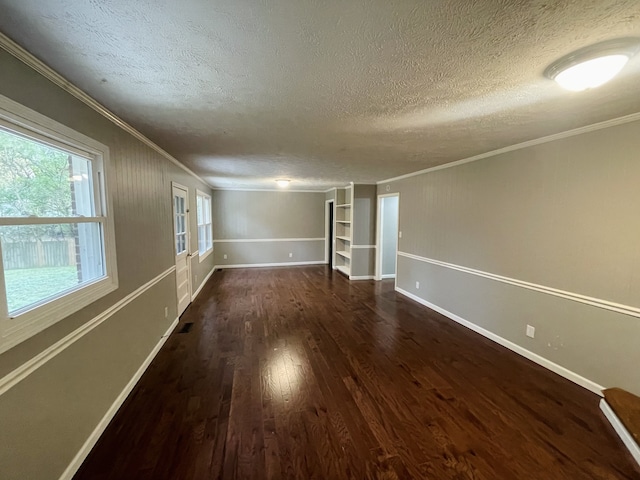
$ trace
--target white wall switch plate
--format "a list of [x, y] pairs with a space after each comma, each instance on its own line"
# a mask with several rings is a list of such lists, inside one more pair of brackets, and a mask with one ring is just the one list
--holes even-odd
[[526, 335], [531, 338], [534, 338], [535, 336], [535, 327], [531, 326], [532, 325], [527, 325], [526, 328]]

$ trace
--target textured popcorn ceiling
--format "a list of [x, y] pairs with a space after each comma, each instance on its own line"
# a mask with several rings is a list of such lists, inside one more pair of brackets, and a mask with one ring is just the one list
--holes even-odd
[[640, 110], [640, 55], [633, 59], [620, 77], [600, 89], [579, 93], [566, 92], [541, 75], [548, 64], [570, 51], [609, 38], [640, 35], [640, 0], [441, 0], [217, 0], [47, 0], [0, 0], [0, 30], [156, 142], [215, 186], [273, 188], [275, 177], [293, 178], [292, 188], [326, 188], [350, 182], [373, 182]]

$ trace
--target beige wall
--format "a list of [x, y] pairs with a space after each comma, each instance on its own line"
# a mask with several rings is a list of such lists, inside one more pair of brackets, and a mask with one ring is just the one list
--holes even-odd
[[[214, 251], [216, 265], [220, 266], [231, 265], [244, 265], [249, 266], [253, 265], [277, 263], [318, 263], [324, 261], [325, 249], [325, 239], [316, 240], [253, 242], [224, 242], [216, 243]], [[227, 255], [226, 260], [223, 255]]]
[[353, 195], [353, 212], [351, 262], [351, 276], [356, 278], [361, 277], [369, 277], [373, 278], [375, 274], [375, 258], [376, 230], [375, 226], [376, 220], [376, 194], [377, 190], [375, 185], [367, 185], [355, 184]]
[[[324, 262], [325, 212], [325, 194], [312, 192], [262, 191], [246, 191], [216, 190], [213, 196], [214, 253], [216, 265], [220, 266]], [[257, 238], [260, 242], [246, 242]]]
[[335, 188], [333, 189], [328, 190], [330, 191], [325, 192], [325, 201], [331, 200], [335, 200], [336, 196], [336, 190]]
[[[587, 133], [404, 179], [378, 187], [380, 193], [400, 192], [400, 230], [399, 251], [438, 261], [633, 307], [640, 307], [640, 222], [638, 218], [640, 166], [640, 121]], [[398, 286], [467, 320], [606, 387], [619, 386], [640, 394], [640, 347], [640, 318], [555, 296], [412, 258], [401, 257], [398, 266]], [[536, 339], [525, 337], [526, 323], [536, 327]]]
[[375, 237], [376, 209], [376, 185], [354, 185], [353, 226], [353, 245], [375, 245], [376, 241]]
[[[84, 336], [0, 397], [0, 478], [8, 480], [27, 478], [31, 480], [58, 478], [167, 329], [176, 317], [175, 275], [171, 274], [156, 284], [90, 333]], [[107, 180], [113, 199], [119, 283], [117, 290], [8, 351], [0, 356], [0, 379], [174, 265], [171, 201], [171, 181], [188, 186], [192, 213], [192, 250], [197, 249], [195, 214], [195, 187], [210, 193], [208, 187], [4, 51], [0, 49], [1, 94], [107, 145], [110, 149], [111, 175]], [[213, 254], [193, 268], [200, 282], [213, 267]], [[165, 305], [170, 313], [164, 316]]]

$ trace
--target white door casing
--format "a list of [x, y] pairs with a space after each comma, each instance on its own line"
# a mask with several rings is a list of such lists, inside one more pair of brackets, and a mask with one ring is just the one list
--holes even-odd
[[[374, 280], [380, 280], [384, 278], [395, 278], [397, 274], [389, 275], [391, 274], [383, 275], [382, 268], [384, 249], [384, 237], [383, 233], [385, 229], [385, 219], [383, 213], [384, 209], [383, 206], [385, 200], [396, 196], [398, 200], [398, 208], [395, 228], [396, 242], [399, 228], [399, 193], [392, 193], [378, 195], [377, 208], [376, 235], [376, 245], [377, 245], [375, 257], [375, 271]], [[396, 272], [397, 270], [397, 253], [399, 248], [396, 243], [395, 253], [396, 259]]]
[[172, 188], [173, 222], [177, 293], [178, 309], [178, 317], [182, 314], [190, 302], [191, 297], [190, 250], [188, 191], [186, 187], [173, 183]]

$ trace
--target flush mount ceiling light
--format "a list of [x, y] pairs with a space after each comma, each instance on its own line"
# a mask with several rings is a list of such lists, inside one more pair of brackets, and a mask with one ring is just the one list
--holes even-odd
[[635, 38], [624, 38], [606, 41], [580, 49], [569, 54], [550, 65], [545, 71], [545, 76], [555, 81], [565, 89], [573, 91], [581, 91], [600, 86], [609, 81], [619, 73], [629, 60], [638, 50], [640, 40]]
[[275, 181], [280, 188], [285, 188], [289, 185], [290, 181], [291, 180], [283, 179], [279, 179]]

